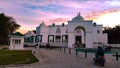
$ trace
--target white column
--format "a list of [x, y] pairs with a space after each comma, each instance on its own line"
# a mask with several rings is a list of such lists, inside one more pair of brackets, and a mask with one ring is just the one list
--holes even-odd
[[12, 38], [10, 38], [10, 47], [8, 48], [13, 49], [13, 43], [12, 45], [13, 41], [12, 43]]
[[86, 32], [86, 46], [85, 44], [86, 48], [92, 48], [93, 46], [92, 47], [93, 43], [92, 45], [93, 41], [92, 37], [93, 38], [92, 36], [92, 32]]
[[82, 29], [81, 32], [82, 33], [81, 35], [82, 39], [81, 37], [82, 40], [82, 43], [85, 43], [85, 33]]
[[47, 43], [48, 41], [48, 35], [47, 34], [43, 34], [42, 41], [43, 43]]
[[75, 38], [74, 33], [68, 33], [68, 47], [70, 48], [74, 47], [72, 46], [75, 42]]
[[36, 43], [35, 40], [35, 36], [33, 36], [33, 43], [35, 44]]
[[23, 49], [24, 47], [24, 38], [23, 37], [19, 40], [21, 40], [20, 47], [20, 49]]

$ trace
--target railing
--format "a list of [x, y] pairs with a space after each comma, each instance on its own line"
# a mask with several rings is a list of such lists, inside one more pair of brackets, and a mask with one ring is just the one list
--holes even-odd
[[104, 46], [102, 47], [106, 46], [110, 46], [114, 48], [120, 48], [120, 44], [93, 44], [93, 48], [97, 48], [97, 46]]
[[53, 44], [56, 46], [67, 46], [68, 44], [69, 43], [65, 43], [59, 42], [60, 43], [57, 42]]
[[107, 44], [107, 46], [111, 46], [116, 48], [120, 48], [120, 44]]

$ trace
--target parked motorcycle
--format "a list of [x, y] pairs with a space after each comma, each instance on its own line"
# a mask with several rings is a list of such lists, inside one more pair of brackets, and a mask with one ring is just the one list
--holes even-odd
[[104, 56], [100, 56], [99, 58], [93, 58], [95, 64], [97, 65], [104, 66], [105, 64], [105, 60]]

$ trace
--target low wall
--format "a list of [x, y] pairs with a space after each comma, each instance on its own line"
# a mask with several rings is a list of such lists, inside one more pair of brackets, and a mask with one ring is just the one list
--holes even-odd
[[114, 48], [120, 48], [120, 44], [107, 44], [107, 46], [112, 46]]
[[0, 45], [0, 49], [7, 48], [9, 48], [9, 45]]
[[93, 48], [97, 48], [97, 46], [104, 46], [102, 47], [107, 46], [112, 46], [114, 48], [120, 48], [120, 44], [103, 44], [105, 45], [101, 44], [93, 44]]

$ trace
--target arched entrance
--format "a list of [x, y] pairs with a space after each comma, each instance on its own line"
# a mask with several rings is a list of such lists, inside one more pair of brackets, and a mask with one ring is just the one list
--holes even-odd
[[77, 26], [79, 27], [76, 27], [74, 31], [75, 37], [75, 43], [80, 45], [77, 45], [82, 48], [85, 48], [85, 28], [81, 26]]

